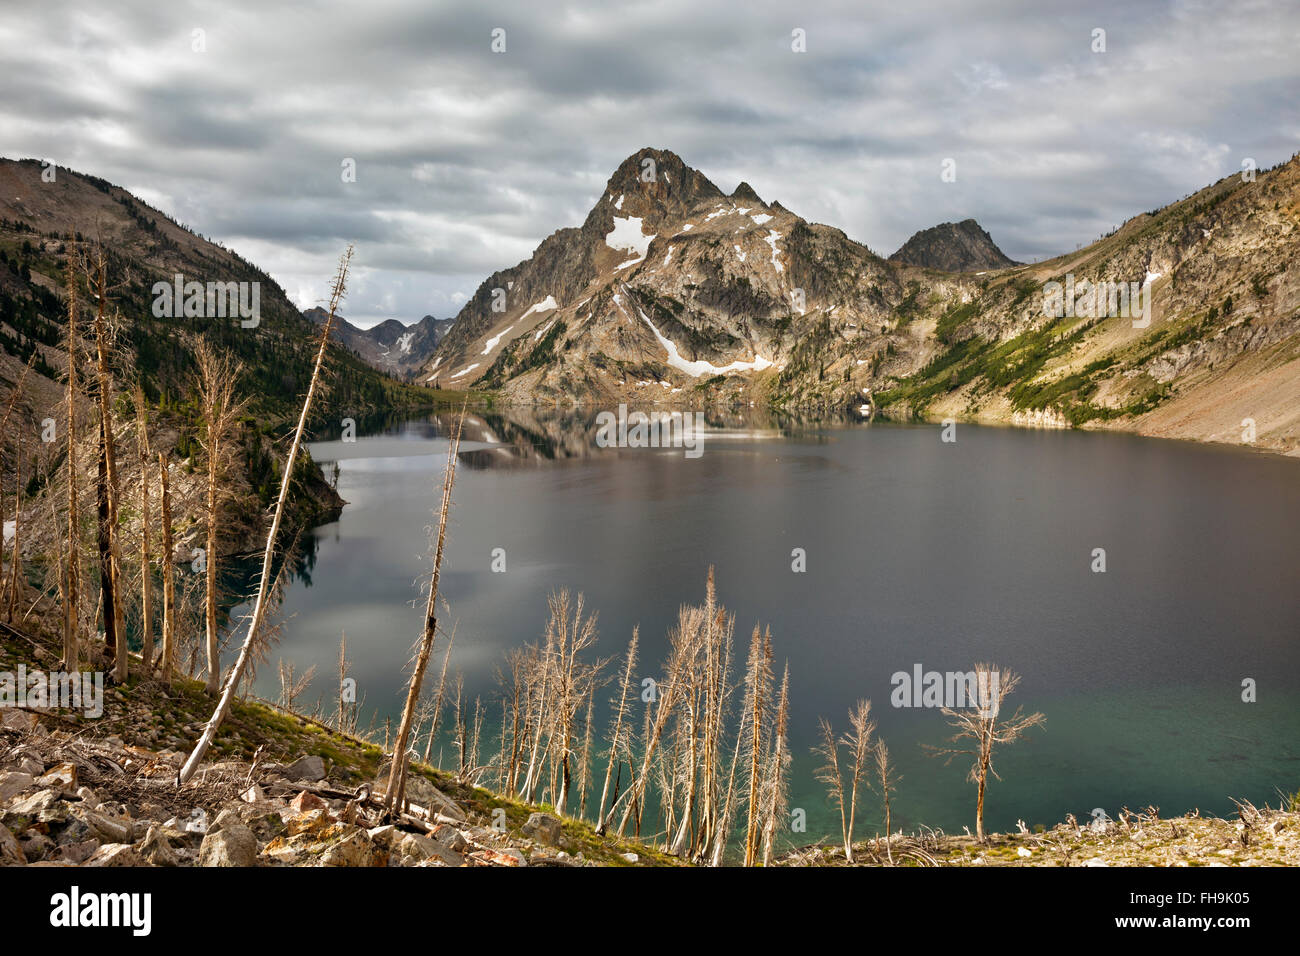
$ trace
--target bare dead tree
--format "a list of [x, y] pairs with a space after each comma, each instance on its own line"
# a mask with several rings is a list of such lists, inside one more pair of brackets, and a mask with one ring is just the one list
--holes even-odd
[[699, 636], [704, 626], [704, 612], [698, 608], [682, 607], [679, 611], [678, 623], [670, 632], [670, 655], [664, 679], [656, 688], [652, 721], [648, 709], [641, 768], [625, 793], [626, 804], [617, 833], [622, 836], [634, 813], [640, 818], [655, 756], [662, 739], [663, 733], [681, 698], [685, 676], [691, 664], [691, 656], [698, 652]]
[[789, 666], [787, 661], [778, 697], [771, 751], [768, 763], [764, 792], [763, 827], [763, 866], [770, 866], [774, 850], [776, 833], [780, 820], [785, 816], [788, 802], [788, 775], [791, 758], [788, 746], [789, 701], [788, 697], [789, 679]]
[[554, 666], [547, 669], [553, 686], [549, 694], [551, 705], [547, 715], [546, 734], [552, 759], [554, 805], [557, 813], [565, 814], [574, 771], [576, 720], [578, 711], [592, 690], [601, 666], [584, 662], [581, 655], [596, 642], [596, 615], [584, 615], [584, 598], [581, 593], [572, 605], [569, 593], [563, 590], [548, 597], [549, 617], [546, 633], [546, 643]]
[[101, 247], [96, 257], [93, 276], [96, 304], [96, 313], [93, 327], [97, 352], [97, 396], [99, 415], [99, 465], [97, 499], [99, 531], [98, 539], [106, 660], [113, 664], [114, 677], [119, 683], [127, 680], [128, 666], [126, 637], [123, 621], [119, 583], [121, 562], [118, 535], [119, 486], [111, 405], [112, 379], [109, 363], [110, 342], [106, 313], [109, 293], [106, 258]]
[[766, 715], [772, 680], [771, 663], [772, 658], [770, 633], [762, 634], [756, 624], [752, 633], [745, 684], [749, 726], [747, 745], [749, 768], [747, 806], [748, 810], [744, 856], [744, 865], [748, 867], [755, 864], [758, 852], [762, 812], [759, 799], [760, 771], [764, 756], [764, 734]]
[[842, 742], [848, 747], [851, 758], [851, 778], [848, 836], [846, 847], [846, 856], [849, 862], [853, 862], [852, 841], [855, 830], [856, 810], [858, 803], [859, 787], [864, 781], [868, 759], [870, 755], [875, 725], [870, 719], [871, 702], [867, 700], [859, 700], [849, 714], [850, 728]]
[[169, 467], [165, 456], [161, 451], [158, 455], [158, 463], [161, 486], [161, 526], [163, 557], [163, 614], [160, 671], [163, 682], [170, 683], [175, 662], [175, 633], [177, 612], [175, 586], [174, 548], [169, 481]]
[[322, 331], [314, 368], [282, 476], [281, 484], [264, 552], [258, 592], [251, 615], [247, 634], [229, 674], [221, 697], [200, 738], [178, 775], [178, 782], [184, 784], [192, 777], [213, 741], [217, 730], [227, 715], [236, 690], [261, 634], [264, 618], [268, 610], [268, 597], [272, 582], [271, 572], [280, 527], [290, 486], [313, 398], [319, 383], [338, 305], [344, 296], [348, 269], [353, 251], [350, 246], [342, 257], [333, 283], [328, 312]]
[[278, 671], [281, 690], [280, 694], [279, 703], [285, 710], [296, 713], [296, 701], [306, 690], [314, 678], [316, 671], [316, 665], [311, 665], [305, 673], [301, 675], [296, 674], [295, 665], [290, 661], [286, 662], [282, 657], [278, 662]]
[[606, 821], [605, 817], [611, 783], [615, 768], [619, 766], [622, 754], [630, 751], [630, 736], [624, 725], [631, 692], [633, 671], [636, 665], [639, 636], [639, 628], [634, 628], [625, 659], [625, 669], [620, 683], [614, 724], [610, 735], [605, 777], [597, 814], [597, 833], [603, 835], [606, 828]]
[[966, 747], [928, 748], [937, 756], [944, 756], [947, 764], [955, 756], [964, 755], [972, 757], [972, 765], [966, 779], [977, 786], [976, 839], [985, 841], [984, 820], [985, 795], [990, 774], [996, 779], [1001, 779], [993, 768], [993, 753], [998, 746], [1009, 745], [1022, 738], [1031, 729], [1044, 723], [1046, 718], [1043, 713], [1024, 714], [1020, 707], [1009, 718], [999, 719], [1005, 700], [1019, 686], [1020, 676], [1012, 671], [984, 663], [977, 663], [973, 671], [974, 687], [967, 681], [967, 696], [975, 706], [962, 710], [946, 706], [942, 712], [956, 731], [949, 741], [954, 744], [969, 740]]
[[[22, 462], [24, 449], [21, 437], [18, 438], [15, 456], [15, 467], [13, 547], [6, 618], [11, 624], [14, 618], [21, 583], [20, 570], [22, 565], [21, 536], [23, 522], [22, 513]], [[3, 490], [0, 486], [0, 499], [3, 499]], [[3, 543], [0, 539], [0, 553], [3, 549]]]
[[585, 713], [583, 741], [577, 762], [577, 766], [579, 797], [578, 801], [580, 817], [586, 818], [587, 796], [591, 766], [591, 752], [594, 722], [594, 694], [595, 688], [594, 681], [588, 692], [584, 706]]
[[897, 775], [891, 762], [887, 745], [883, 739], [878, 739], [875, 748], [876, 781], [879, 788], [883, 804], [887, 859], [892, 865], [891, 816], [891, 796], [901, 776]]
[[[7, 619], [12, 623], [19, 584], [18, 570], [21, 564], [20, 527], [22, 522], [21, 505], [21, 464], [24, 450], [21, 437], [17, 437], [14, 453], [15, 488], [14, 535]], [[4, 474], [3, 459], [4, 444], [10, 433], [9, 424], [24, 390], [25, 384], [39, 354], [39, 350], [34, 350], [10, 394], [5, 413], [0, 422], [0, 477]], [[5, 510], [3, 483], [0, 481], [0, 527], [2, 527]], [[0, 597], [5, 593], [4, 574], [0, 571]], [[0, 566], [3, 562], [4, 539], [0, 535]]]
[[819, 718], [819, 730], [820, 742], [813, 750], [814, 754], [819, 756], [825, 761], [815, 772], [816, 779], [826, 785], [829, 801], [833, 807], [838, 808], [841, 822], [841, 834], [846, 853], [846, 858], [851, 860], [851, 841], [848, 824], [845, 788], [841, 769], [839, 748], [840, 744], [835, 735], [831, 724], [824, 718]]
[[68, 323], [66, 339], [67, 369], [66, 380], [67, 440], [66, 465], [68, 504], [67, 509], [66, 570], [64, 576], [63, 658], [60, 667], [69, 671], [78, 670], [80, 655], [78, 633], [79, 624], [78, 607], [80, 599], [80, 563], [78, 497], [78, 452], [76, 410], [76, 398], [78, 390], [78, 349], [77, 321], [79, 284], [77, 276], [80, 253], [75, 252], [68, 257], [66, 280], [68, 307]]
[[338, 678], [339, 684], [336, 717], [336, 726], [340, 732], [347, 734], [355, 734], [359, 712], [359, 704], [356, 699], [354, 683], [349, 676], [351, 664], [346, 655], [346, 634], [341, 635], [338, 665]]
[[248, 403], [237, 398], [235, 390], [243, 365], [229, 356], [217, 352], [205, 337], [195, 343], [193, 351], [197, 366], [195, 385], [204, 429], [198, 440], [207, 458], [205, 582], [206, 587], [205, 620], [207, 675], [204, 691], [213, 697], [218, 693], [221, 673], [218, 622], [218, 570], [220, 562], [220, 508], [226, 495], [222, 491], [224, 478], [229, 465], [230, 450], [228, 446], [239, 418]]
[[465, 412], [463, 404], [449, 447], [433, 548], [433, 565], [423, 630], [417, 649], [397, 739], [385, 795], [385, 810], [392, 815], [400, 810], [404, 795], [406, 769], [409, 761], [408, 752], [416, 709], [420, 696], [424, 674], [437, 633], [437, 605], [446, 531]]
[[153, 618], [153, 579], [152, 574], [150, 484], [149, 475], [152, 457], [148, 431], [148, 411], [143, 389], [138, 380], [132, 391], [132, 396], [136, 419], [137, 439], [140, 473], [141, 533], [140, 562], [141, 570], [141, 621], [142, 643], [141, 657], [146, 673], [151, 669], [154, 649]]

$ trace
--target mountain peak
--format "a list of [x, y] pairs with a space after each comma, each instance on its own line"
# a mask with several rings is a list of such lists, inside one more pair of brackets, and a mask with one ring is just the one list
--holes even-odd
[[996, 245], [989, 234], [972, 217], [958, 222], [948, 222], [917, 232], [888, 259], [892, 261], [950, 272], [962, 272], [1003, 268], [1020, 264], [1005, 255]]
[[588, 222], [608, 231], [612, 217], [639, 217], [649, 226], [658, 223], [663, 217], [682, 213], [703, 200], [723, 198], [723, 193], [703, 174], [688, 165], [672, 151], [647, 147], [634, 153], [622, 162], [608, 181], [605, 194], [589, 214]]
[[734, 200], [751, 202], [759, 204], [763, 204], [763, 202], [752, 186], [745, 181], [742, 181], [731, 194], [730, 198]]

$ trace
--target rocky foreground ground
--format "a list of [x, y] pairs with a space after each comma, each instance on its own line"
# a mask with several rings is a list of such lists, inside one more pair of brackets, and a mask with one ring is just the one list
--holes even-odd
[[49, 730], [35, 713], [5, 710], [0, 738], [0, 865], [65, 866], [573, 866], [641, 862], [641, 854], [611, 843], [593, 860], [581, 850], [582, 838], [566, 832], [566, 822], [549, 813], [533, 811], [522, 821], [503, 806], [488, 814], [466, 810], [418, 773], [408, 783], [409, 812], [387, 823], [377, 797], [379, 784], [354, 786], [330, 779], [324, 757], [308, 754], [288, 764], [266, 761], [221, 760], [205, 767], [191, 784], [177, 788], [176, 777], [185, 755], [175, 750], [154, 751], [128, 744], [116, 735], [92, 740], [59, 729]]

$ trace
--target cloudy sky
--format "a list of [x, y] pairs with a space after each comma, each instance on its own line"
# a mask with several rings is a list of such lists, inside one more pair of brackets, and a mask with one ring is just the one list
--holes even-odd
[[[619, 162], [644, 145], [672, 149], [728, 192], [743, 178], [763, 196], [889, 254], [918, 228], [974, 216], [1016, 260], [1049, 256], [1090, 241], [1131, 215], [1153, 209], [1240, 169], [1246, 157], [1266, 168], [1300, 150], [1300, 4], [1281, 0], [1068, 2], [711, 2], [707, 0], [539, 2], [349, 0], [293, 3], [41, 1], [6, 5], [0, 21], [0, 156], [41, 158], [107, 178], [267, 269], [303, 308], [319, 302], [342, 246], [355, 239], [358, 267], [345, 312], [360, 324], [450, 315], [492, 270], [515, 264], [556, 228], [580, 224]], [[342, 182], [343, 160], [356, 160], [356, 183]], [[956, 160], [956, 183], [940, 180], [946, 158]], [[804, 32], [806, 52], [793, 51], [795, 29]], [[505, 52], [492, 50], [496, 29], [504, 30]]]

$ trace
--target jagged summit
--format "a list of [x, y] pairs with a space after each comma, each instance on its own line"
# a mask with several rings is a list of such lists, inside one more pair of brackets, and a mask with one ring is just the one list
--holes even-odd
[[763, 202], [752, 186], [743, 180], [731, 194], [730, 198], [736, 201], [743, 201], [763, 204]]
[[681, 215], [701, 202], [723, 198], [724, 194], [703, 174], [689, 166], [676, 154], [671, 151], [646, 147], [633, 154], [622, 162], [608, 181], [605, 193], [593, 208], [584, 224], [584, 230], [590, 227], [608, 231], [614, 218], [636, 217], [651, 232], [662, 220]]
[[888, 258], [892, 261], [951, 272], [999, 269], [1020, 264], [1005, 255], [996, 245], [988, 233], [972, 217], [957, 223], [947, 222], [915, 233], [901, 248]]

